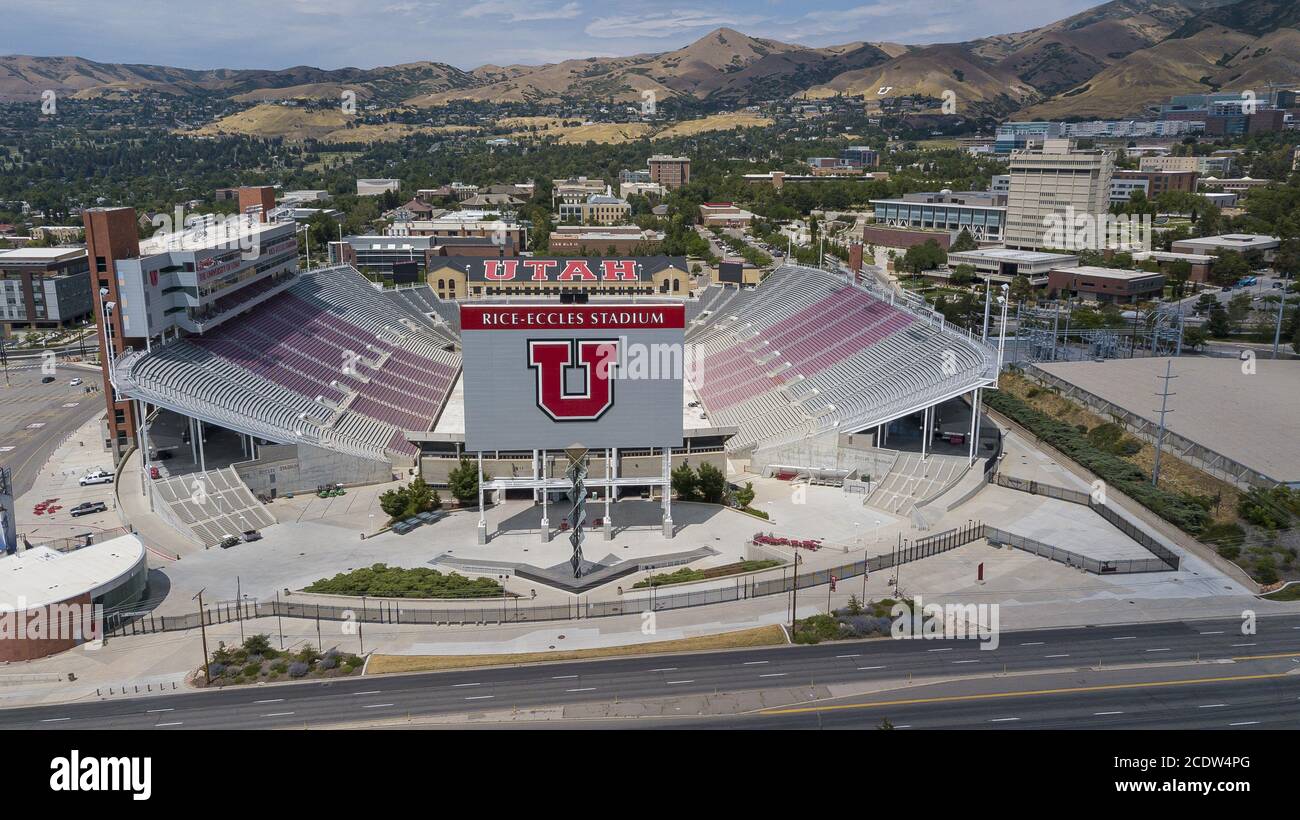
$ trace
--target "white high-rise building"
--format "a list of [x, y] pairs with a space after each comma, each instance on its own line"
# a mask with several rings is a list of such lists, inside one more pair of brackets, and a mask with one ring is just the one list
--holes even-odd
[[1045, 238], [1055, 217], [1058, 221], [1070, 214], [1100, 218], [1108, 212], [1114, 157], [1110, 152], [1099, 150], [1077, 150], [1069, 139], [1046, 139], [1025, 149], [1013, 151], [1010, 160], [1005, 244], [1011, 248], [1030, 250], [1046, 247]]

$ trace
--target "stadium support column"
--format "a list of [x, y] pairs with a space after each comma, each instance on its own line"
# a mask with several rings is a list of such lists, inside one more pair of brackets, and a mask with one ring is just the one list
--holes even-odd
[[198, 443], [199, 463], [201, 472], [206, 472], [206, 466], [204, 442], [204, 423], [202, 419], [196, 419], [197, 431], [195, 437]]
[[547, 472], [546, 450], [540, 451], [540, 460], [539, 464], [541, 481], [541, 495], [543, 508], [540, 526], [540, 535], [542, 543], [548, 543], [550, 534], [549, 525], [549, 489], [546, 485], [546, 481], [548, 477]]
[[605, 498], [605, 513], [603, 523], [604, 540], [612, 540], [613, 536], [611, 516], [611, 496], [613, 488], [611, 458], [611, 451], [608, 447], [605, 452], [605, 475], [606, 479]]
[[477, 467], [478, 501], [480, 515], [477, 527], [477, 543], [481, 545], [486, 544], [488, 540], [487, 535], [487, 525], [485, 515], [485, 491], [483, 485], [483, 469], [482, 450], [477, 453]]
[[[613, 448], [612, 455], [613, 460], [612, 473], [613, 478], [616, 479], [619, 477], [619, 452], [618, 448]], [[613, 493], [613, 500], [617, 501], [619, 498], [618, 488], [616, 486], [611, 488], [611, 492]]]
[[147, 421], [145, 415], [147, 408], [138, 398], [135, 402], [136, 417], [138, 426], [137, 439], [141, 455], [141, 492], [147, 499], [150, 511], [154, 512], [154, 505], [153, 498], [148, 486], [149, 456], [150, 447], [147, 436]]
[[971, 416], [970, 431], [968, 435], [969, 454], [968, 459], [968, 464], [973, 464], [976, 450], [975, 443], [975, 439], [979, 409], [980, 392], [980, 388], [976, 388], [972, 393], [971, 402]]
[[672, 538], [672, 447], [663, 447], [663, 538]]
[[195, 428], [195, 419], [192, 417], [187, 417], [187, 423], [190, 436], [190, 440], [192, 457], [192, 463], [197, 464], [199, 460], [198, 455], [198, 449], [197, 438]]
[[980, 410], [982, 395], [982, 389], [977, 389], [973, 409], [975, 415], [974, 426], [974, 433], [972, 437], [972, 449], [973, 453], [978, 454], [980, 448], [978, 444], [981, 431], [981, 423]]
[[931, 427], [930, 421], [932, 408], [928, 407], [923, 410], [921, 445], [921, 453], [923, 461], [928, 458], [927, 446], [929, 442]]

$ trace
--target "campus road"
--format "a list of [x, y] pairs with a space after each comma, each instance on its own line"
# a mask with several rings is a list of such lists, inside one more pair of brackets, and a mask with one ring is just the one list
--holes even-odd
[[[897, 727], [1016, 727], [1122, 728], [1142, 726], [1263, 728], [1300, 727], [1300, 614], [1258, 618], [1254, 634], [1242, 634], [1242, 620], [1185, 621], [1002, 633], [997, 650], [981, 650], [976, 640], [874, 640], [542, 664], [241, 687], [138, 699], [115, 699], [0, 710], [0, 729], [35, 728], [98, 729], [281, 728], [364, 724], [567, 706], [574, 714], [556, 711], [555, 720], [530, 724], [561, 727], [609, 725], [636, 728], [874, 726], [886, 718]], [[825, 700], [738, 714], [577, 722], [577, 714], [601, 703], [659, 702], [692, 696], [810, 688], [825, 692]]]
[[[98, 385], [101, 381], [98, 369], [59, 365], [54, 383], [42, 384], [43, 374], [37, 361], [10, 356], [7, 385], [0, 375], [0, 465], [11, 468], [15, 496], [21, 496], [32, 487], [42, 467], [60, 443], [94, 416], [106, 408], [102, 392], [84, 393], [85, 385]], [[74, 378], [81, 378], [84, 385], [73, 387], [68, 384]], [[111, 467], [111, 459], [106, 456], [104, 468]]]

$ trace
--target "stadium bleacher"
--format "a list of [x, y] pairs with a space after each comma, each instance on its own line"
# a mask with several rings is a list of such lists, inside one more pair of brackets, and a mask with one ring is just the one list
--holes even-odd
[[294, 286], [262, 303], [238, 321], [225, 323], [209, 333], [174, 340], [149, 352], [120, 357], [118, 377], [133, 388], [132, 395], [203, 418], [226, 415], [239, 420], [234, 429], [249, 429], [269, 440], [287, 443], [303, 441], [325, 444], [356, 455], [386, 460], [391, 453], [412, 456], [419, 450], [400, 435], [402, 430], [428, 430], [436, 419], [460, 372], [460, 358], [420, 311], [399, 301], [380, 299], [372, 285], [351, 268], [335, 268], [303, 274]]
[[704, 353], [702, 371], [693, 385], [711, 419], [718, 424], [737, 425], [741, 431], [727, 443], [733, 452], [761, 443], [768, 446], [834, 429], [849, 431], [875, 425], [895, 414], [966, 392], [991, 377], [996, 365], [985, 345], [831, 273], [811, 268], [782, 266], [745, 300], [742, 312], [726, 306], [710, 314], [702, 312], [689, 341]]

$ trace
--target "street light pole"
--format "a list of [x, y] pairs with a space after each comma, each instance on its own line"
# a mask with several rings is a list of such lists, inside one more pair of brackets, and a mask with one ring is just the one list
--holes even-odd
[[202, 645], [204, 656], [204, 662], [205, 678], [207, 685], [211, 685], [211, 679], [209, 659], [206, 637], [206, 632], [205, 613], [202, 596], [205, 588], [199, 590], [197, 594], [191, 600], [198, 600], [198, 610], [200, 618], [200, 623], [202, 639]]

